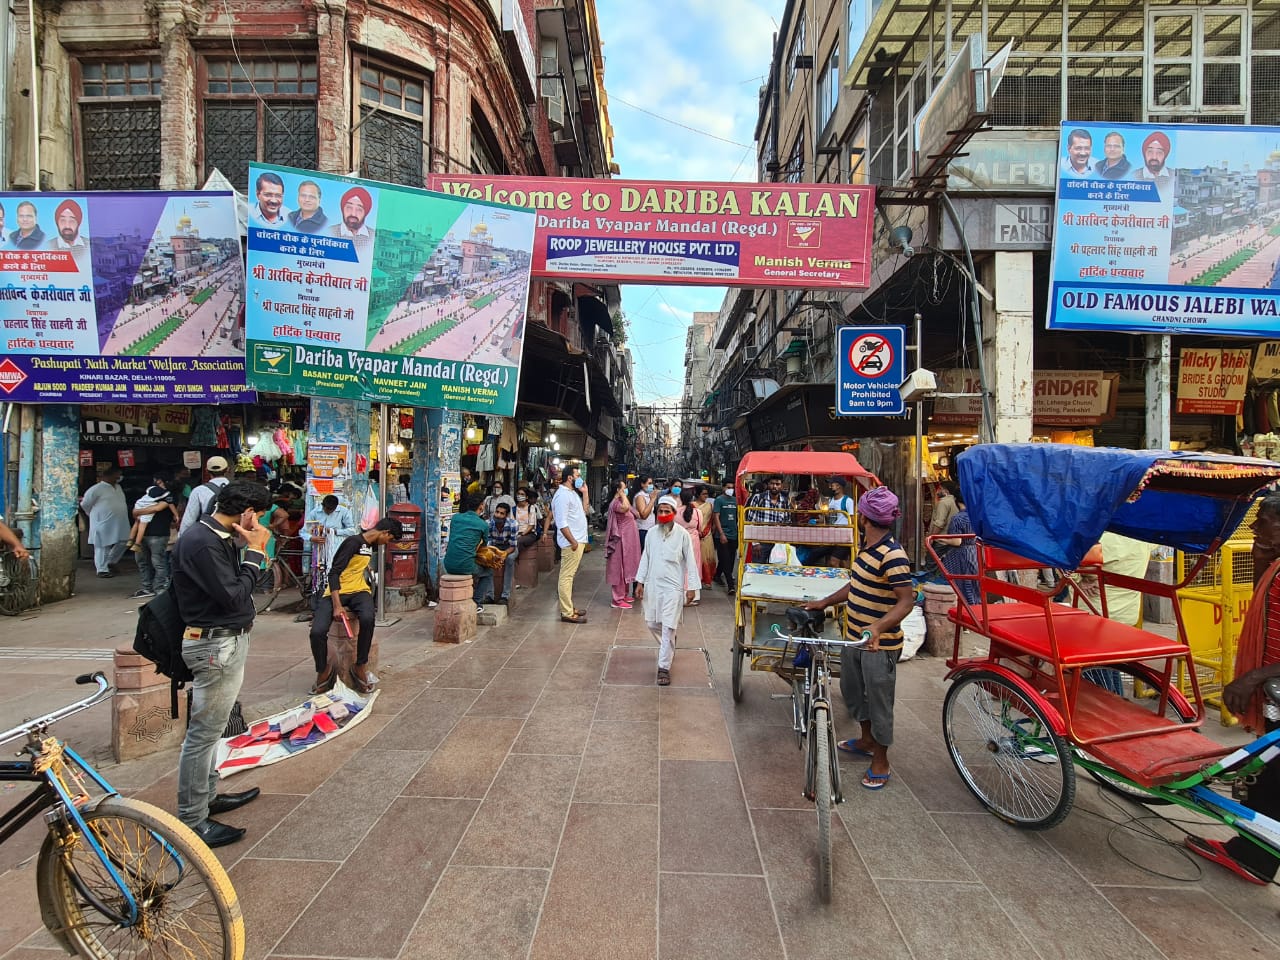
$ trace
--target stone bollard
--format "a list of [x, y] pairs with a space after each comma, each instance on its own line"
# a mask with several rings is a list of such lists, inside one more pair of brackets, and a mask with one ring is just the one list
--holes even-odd
[[515, 582], [523, 589], [531, 589], [536, 587], [538, 582], [540, 546], [542, 541], [540, 540], [519, 553], [516, 562]]
[[[327, 663], [335, 667], [337, 677], [350, 688], [353, 684], [350, 673], [352, 667], [355, 662], [359, 629], [359, 622], [351, 611], [347, 611], [347, 617], [351, 632], [350, 638], [341, 619], [335, 617], [328, 632]], [[368, 669], [376, 673], [379, 645], [376, 630], [370, 649]], [[322, 598], [320, 602], [331, 602], [330, 598]]]
[[926, 623], [926, 638], [924, 648], [928, 655], [938, 657], [951, 657], [955, 634], [955, 625], [947, 618], [947, 610], [958, 604], [955, 592], [948, 584], [925, 583], [922, 588], [924, 595], [924, 611]]
[[123, 646], [116, 649], [113, 660], [113, 684], [116, 689], [112, 699], [112, 750], [116, 763], [135, 759], [181, 743], [186, 731], [187, 698], [185, 689], [178, 692], [179, 718], [170, 717], [171, 686], [170, 679], [156, 672], [154, 663], [134, 652], [131, 646]]
[[541, 537], [537, 545], [537, 568], [539, 572], [549, 572], [554, 568], [555, 546], [553, 535]]
[[470, 575], [460, 575], [442, 574], [440, 579], [439, 598], [436, 614], [433, 640], [438, 643], [460, 643], [473, 639], [477, 633], [477, 619], [473, 580]]

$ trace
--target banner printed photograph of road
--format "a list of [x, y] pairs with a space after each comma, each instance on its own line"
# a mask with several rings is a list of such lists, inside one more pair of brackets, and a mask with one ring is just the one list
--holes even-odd
[[236, 401], [253, 398], [244, 386], [243, 273], [233, 199], [229, 193], [108, 192], [84, 194], [0, 194], [0, 307], [6, 356], [0, 378], [6, 399], [30, 402], [108, 402]]
[[267, 165], [250, 167], [247, 317], [249, 382], [262, 390], [377, 400], [510, 416], [514, 413], [525, 325], [535, 215], [523, 209], [364, 180]]
[[1280, 320], [1280, 128], [1259, 126], [1066, 123], [1062, 125], [1049, 326], [1061, 328], [1270, 336]]

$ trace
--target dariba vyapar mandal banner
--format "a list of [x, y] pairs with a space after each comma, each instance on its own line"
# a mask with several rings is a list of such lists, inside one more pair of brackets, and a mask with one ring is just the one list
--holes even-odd
[[1061, 130], [1048, 327], [1146, 333], [1180, 333], [1273, 336], [1280, 323], [1280, 128], [1198, 124], [1105, 124], [1065, 122]]
[[514, 415], [525, 326], [534, 217], [530, 210], [446, 196], [423, 190], [284, 167], [254, 164], [250, 169], [249, 192], [246, 364], [249, 382], [265, 391], [371, 400], [507, 416]]

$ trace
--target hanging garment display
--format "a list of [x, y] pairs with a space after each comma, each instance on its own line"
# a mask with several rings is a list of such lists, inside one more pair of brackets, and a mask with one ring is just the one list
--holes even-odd
[[193, 409], [192, 422], [191, 445], [199, 447], [217, 447], [217, 433], [218, 417], [215, 409], [207, 406], [198, 406]]

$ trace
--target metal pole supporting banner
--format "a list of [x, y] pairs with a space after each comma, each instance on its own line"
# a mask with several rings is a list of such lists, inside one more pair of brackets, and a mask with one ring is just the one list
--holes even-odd
[[[923, 442], [923, 399], [917, 399], [915, 403], [915, 433], [916, 455], [915, 484], [915, 524], [914, 565], [917, 570], [921, 568], [923, 559], [923, 540], [924, 536], [922, 490], [926, 460]], [[923, 369], [922, 346], [922, 317], [920, 313], [914, 313], [915, 369], [916, 371]]]
[[[389, 424], [389, 404], [384, 401], [380, 405], [380, 423], [378, 447], [379, 479], [379, 519], [387, 517], [387, 493], [389, 470], [388, 440]], [[386, 544], [378, 546], [378, 563], [379, 573], [376, 612], [376, 626], [388, 626], [398, 622], [399, 618], [387, 618], [385, 606], [385, 591], [389, 575]]]

